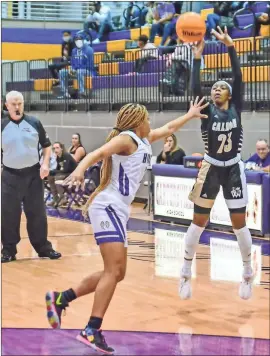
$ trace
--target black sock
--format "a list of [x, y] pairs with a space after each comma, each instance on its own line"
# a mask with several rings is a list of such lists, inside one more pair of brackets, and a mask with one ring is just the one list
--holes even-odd
[[100, 329], [100, 328], [102, 324], [103, 319], [101, 318], [91, 316], [88, 323], [88, 326], [93, 329], [98, 329], [96, 330]]
[[67, 302], [71, 302], [77, 298], [77, 297], [73, 289], [71, 287], [71, 289], [64, 291], [62, 294], [64, 298]]

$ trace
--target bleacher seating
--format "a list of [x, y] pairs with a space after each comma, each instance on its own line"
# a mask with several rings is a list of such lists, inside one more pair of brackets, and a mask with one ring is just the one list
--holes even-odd
[[[123, 100], [130, 96], [130, 92], [118, 91], [122, 89], [131, 89], [138, 92], [147, 101], [157, 101], [162, 79], [166, 70], [166, 58], [160, 49], [160, 59], [148, 61], [140, 74], [134, 75], [135, 61], [138, 57], [139, 48], [127, 49], [137, 39], [141, 33], [149, 36], [151, 28], [145, 27], [140, 29], [133, 29], [109, 33], [106, 41], [93, 45], [94, 52], [94, 60], [98, 75], [92, 78], [87, 77], [85, 81], [85, 88], [92, 94], [88, 96], [98, 103], [100, 92], [115, 89], [114, 95], [120, 95], [128, 93]], [[244, 30], [233, 28], [230, 35], [235, 39], [235, 46], [241, 61], [244, 83], [259, 83], [264, 82], [269, 84], [270, 80], [269, 57], [269, 30], [270, 26], [262, 26], [262, 37], [254, 39], [252, 35], [252, 28]], [[37, 96], [33, 96], [36, 101], [45, 100], [53, 100], [59, 92], [53, 86], [53, 80], [48, 69], [48, 60], [56, 56], [51, 56], [52, 52], [48, 51], [47, 55], [42, 61], [33, 51], [33, 59], [29, 63], [29, 68], [27, 80], [21, 80], [20, 76], [5, 81], [5, 87], [6, 91], [14, 89], [24, 92], [35, 92]], [[204, 51], [205, 71], [202, 72], [204, 86], [207, 90], [217, 78], [231, 78], [229, 58], [226, 47], [216, 42], [207, 42]], [[252, 14], [238, 15], [238, 22], [240, 26], [245, 26], [251, 23], [254, 19]], [[3, 29], [3, 35], [4, 43], [12, 37], [12, 29]], [[205, 19], [214, 9], [210, 6], [206, 6], [201, 12]], [[265, 4], [257, 3], [253, 7], [258, 12], [265, 11]], [[77, 80], [71, 78], [70, 84], [75, 91], [78, 87]], [[29, 29], [21, 29], [20, 39], [29, 34]], [[54, 32], [52, 47], [59, 40], [59, 36]], [[155, 42], [158, 46], [162, 38], [156, 36]], [[59, 30], [43, 30], [38, 33], [43, 36], [45, 31], [61, 31]], [[108, 97], [103, 92], [101, 101]], [[268, 46], [264, 44], [263, 35], [267, 40]], [[261, 97], [265, 98], [265, 88]], [[51, 49], [55, 54], [55, 46]], [[260, 91], [260, 87], [256, 86], [256, 90]], [[246, 92], [248, 97], [253, 96]], [[60, 53], [60, 44], [58, 49]]]

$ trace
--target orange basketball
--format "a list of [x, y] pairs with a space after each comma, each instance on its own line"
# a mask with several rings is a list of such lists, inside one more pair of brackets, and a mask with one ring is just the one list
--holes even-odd
[[205, 22], [202, 17], [198, 14], [193, 12], [187, 12], [180, 16], [176, 24], [176, 31], [179, 38], [184, 42], [188, 42], [188, 43], [202, 40], [204, 36], [206, 31], [206, 27]]

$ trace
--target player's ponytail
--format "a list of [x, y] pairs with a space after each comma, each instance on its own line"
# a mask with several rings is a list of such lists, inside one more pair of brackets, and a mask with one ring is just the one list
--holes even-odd
[[[116, 125], [106, 139], [106, 143], [110, 141], [113, 138], [119, 135], [121, 132], [135, 129], [140, 126], [143, 122], [148, 116], [147, 110], [144, 105], [136, 104], [125, 104], [120, 110], [117, 115]], [[100, 184], [90, 196], [83, 210], [83, 214], [86, 218], [88, 210], [91, 203], [98, 193], [104, 190], [109, 184], [111, 179], [112, 171], [112, 157], [107, 157], [109, 158], [104, 159], [102, 164], [101, 171], [101, 177]]]

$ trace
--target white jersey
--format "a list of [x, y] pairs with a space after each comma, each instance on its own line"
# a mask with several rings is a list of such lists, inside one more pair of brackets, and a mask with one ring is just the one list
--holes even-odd
[[137, 143], [138, 147], [136, 151], [133, 154], [126, 156], [116, 154], [112, 155], [112, 173], [111, 180], [107, 188], [98, 194], [93, 201], [93, 205], [106, 206], [113, 202], [119, 204], [123, 203], [124, 205], [129, 206], [134, 199], [147, 168], [151, 164], [152, 151], [151, 146], [148, 140], [139, 138], [133, 131], [125, 131], [119, 134], [122, 135], [129, 135]]

